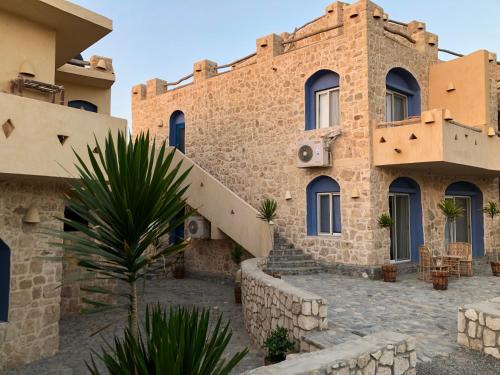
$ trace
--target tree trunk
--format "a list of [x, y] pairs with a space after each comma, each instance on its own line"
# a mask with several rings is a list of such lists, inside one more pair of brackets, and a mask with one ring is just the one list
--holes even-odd
[[136, 340], [138, 337], [138, 316], [137, 318], [138, 313], [137, 308], [137, 290], [136, 281], [130, 282], [130, 296], [129, 319], [129, 327], [132, 335]]

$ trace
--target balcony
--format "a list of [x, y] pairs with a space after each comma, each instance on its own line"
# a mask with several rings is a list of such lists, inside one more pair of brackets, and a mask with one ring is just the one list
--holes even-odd
[[436, 174], [487, 175], [498, 175], [500, 171], [500, 138], [490, 130], [487, 135], [483, 127], [473, 127], [462, 125], [450, 119], [445, 110], [435, 109], [424, 113], [420, 117], [392, 123], [380, 123], [374, 131], [372, 140], [374, 165], [378, 167], [385, 167], [402, 168]]
[[110, 129], [113, 134], [128, 127], [125, 120], [95, 113], [8, 94], [0, 93], [0, 174], [70, 178], [77, 176], [77, 171], [74, 165], [76, 161], [73, 149], [87, 161], [87, 145], [95, 146], [94, 134], [99, 141], [104, 139]]

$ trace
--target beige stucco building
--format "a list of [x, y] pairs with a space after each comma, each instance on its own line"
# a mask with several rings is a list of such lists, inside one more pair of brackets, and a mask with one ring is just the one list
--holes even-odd
[[[175, 83], [155, 78], [132, 88], [133, 133], [148, 130], [181, 150], [205, 173], [255, 209], [264, 197], [277, 200], [279, 208], [274, 227], [276, 239], [310, 255], [313, 259], [340, 271], [374, 274], [385, 261], [407, 264], [418, 260], [418, 247], [425, 243], [438, 253], [444, 249], [445, 241], [466, 241], [471, 243], [474, 257], [481, 258], [499, 244], [500, 231], [481, 212], [483, 204], [499, 199], [500, 147], [498, 124], [500, 68], [493, 53], [483, 50], [447, 61], [439, 60], [438, 36], [426, 30], [426, 24], [420, 21], [402, 22], [392, 20], [385, 10], [368, 0], [361, 0], [351, 5], [339, 2], [327, 6], [323, 15], [291, 33], [271, 34], [257, 39], [255, 53], [225, 65], [206, 60], [195, 63], [192, 74]], [[245, 218], [229, 207], [222, 191], [203, 189], [203, 184], [196, 181], [190, 195], [196, 195], [198, 211], [211, 223], [211, 240], [193, 240], [185, 258], [188, 271], [229, 276], [234, 269], [229, 258], [231, 242], [224, 238], [224, 231], [233, 241], [240, 242], [239, 233], [234, 227], [248, 228]], [[445, 220], [436, 205], [446, 196], [463, 206], [467, 214], [455, 223], [450, 233], [445, 233]], [[390, 213], [396, 224], [391, 233], [378, 227], [377, 218], [383, 213]], [[263, 254], [247, 248], [254, 256]]]
[[111, 59], [93, 56], [88, 63], [80, 57], [81, 52], [112, 31], [112, 22], [108, 19], [64, 0], [2, 0], [0, 4], [0, 53], [2, 60], [0, 69], [0, 370], [55, 354], [59, 346], [59, 320], [62, 314], [76, 312], [80, 303], [78, 289], [64, 284], [65, 276], [72, 272], [71, 266], [48, 258], [62, 255], [60, 250], [49, 243], [49, 237], [41, 232], [47, 228], [58, 228], [62, 225], [54, 218], [66, 215], [64, 194], [67, 190], [67, 180], [76, 177], [75, 158], [72, 149], [85, 156], [87, 144], [94, 145], [94, 135], [101, 140], [109, 132], [126, 131], [126, 120], [110, 117], [110, 103], [111, 87], [115, 80]]

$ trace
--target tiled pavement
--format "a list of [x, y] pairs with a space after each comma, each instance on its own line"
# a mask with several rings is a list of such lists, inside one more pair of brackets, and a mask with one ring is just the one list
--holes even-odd
[[479, 276], [464, 277], [459, 280], [451, 278], [448, 291], [434, 291], [431, 284], [417, 280], [415, 274], [401, 276], [396, 283], [387, 283], [330, 274], [325, 274], [302, 276], [283, 276], [286, 281], [324, 297], [329, 301], [328, 316], [331, 327], [339, 326], [362, 335], [381, 330], [389, 330], [409, 334], [417, 339], [417, 350], [420, 361], [428, 361], [435, 357], [449, 354], [457, 351], [456, 338], [457, 308], [462, 305], [495, 297], [500, 296], [500, 278], [485, 273]]
[[[225, 320], [230, 319], [233, 335], [227, 352], [234, 353], [247, 346], [251, 348], [250, 352], [233, 372], [234, 374], [263, 365], [263, 354], [254, 348], [250, 347], [250, 339], [243, 325], [241, 306], [234, 303], [233, 291], [232, 287], [211, 282], [191, 279], [182, 280], [157, 280], [147, 281], [146, 291], [142, 296], [141, 306], [144, 307], [144, 303], [154, 303], [158, 301], [165, 305], [195, 305], [199, 307], [211, 307], [211, 318], [216, 318], [221, 311]], [[84, 363], [89, 357], [90, 350], [99, 348], [103, 342], [102, 336], [88, 337], [95, 331], [113, 321], [125, 322], [126, 316], [121, 313], [77, 316], [63, 319], [60, 326], [61, 331], [60, 352], [54, 357], [38, 361], [28, 365], [7, 372], [8, 375], [73, 375], [88, 374]], [[120, 325], [117, 324], [101, 333], [108, 340], [115, 334], [121, 332]]]

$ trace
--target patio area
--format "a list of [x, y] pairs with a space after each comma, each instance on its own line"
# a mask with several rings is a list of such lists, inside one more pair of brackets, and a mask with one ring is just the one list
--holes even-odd
[[328, 316], [331, 328], [339, 327], [358, 335], [363, 335], [382, 330], [396, 331], [410, 335], [417, 339], [417, 350], [419, 362], [428, 362], [434, 358], [456, 353], [459, 349], [456, 343], [457, 329], [457, 312], [459, 306], [500, 296], [500, 278], [491, 276], [486, 270], [472, 277], [450, 278], [449, 289], [445, 291], [434, 290], [431, 283], [418, 280], [416, 274], [400, 275], [396, 283], [386, 283], [382, 281], [374, 281], [331, 274], [324, 274], [301, 276], [287, 276], [283, 277], [287, 282], [320, 295], [329, 301]]

